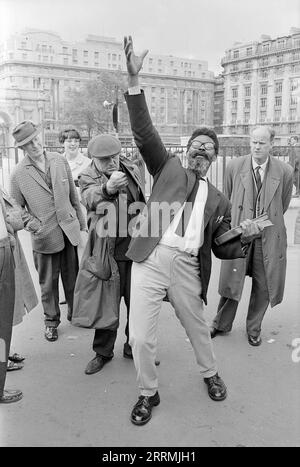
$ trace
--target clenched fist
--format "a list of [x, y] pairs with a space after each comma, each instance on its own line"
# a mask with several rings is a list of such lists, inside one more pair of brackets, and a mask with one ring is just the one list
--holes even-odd
[[123, 172], [119, 171], [113, 171], [106, 185], [106, 189], [109, 195], [110, 194], [115, 194], [115, 193], [128, 185], [128, 181], [126, 176]]

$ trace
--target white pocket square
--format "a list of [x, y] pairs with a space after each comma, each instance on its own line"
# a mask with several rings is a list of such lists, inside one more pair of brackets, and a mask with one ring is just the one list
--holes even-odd
[[221, 223], [223, 221], [224, 217], [225, 216], [218, 216], [216, 220], [217, 223]]

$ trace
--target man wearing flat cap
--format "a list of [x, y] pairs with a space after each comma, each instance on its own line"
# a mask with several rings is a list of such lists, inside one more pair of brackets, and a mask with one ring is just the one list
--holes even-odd
[[[136, 202], [145, 202], [140, 172], [137, 167], [121, 155], [121, 145], [119, 140], [113, 136], [106, 134], [95, 136], [88, 144], [88, 154], [92, 159], [92, 163], [79, 175], [79, 185], [81, 190], [82, 202], [87, 207], [89, 232], [89, 239], [81, 263], [74, 294], [74, 311], [72, 323], [79, 326], [95, 328], [93, 347], [96, 356], [87, 364], [85, 374], [93, 374], [101, 370], [105, 364], [112, 359], [119, 321], [119, 313], [120, 301], [123, 296], [127, 309], [126, 341], [123, 350], [123, 357], [132, 359], [132, 353], [129, 341], [128, 321], [130, 305], [131, 260], [125, 255], [131, 238], [128, 228], [135, 214], [130, 214], [130, 207]], [[104, 233], [103, 215], [107, 211], [111, 214], [108, 220], [108, 231]], [[110, 264], [108, 268], [104, 265]]]
[[30, 121], [24, 121], [15, 127], [13, 134], [16, 147], [23, 149], [25, 156], [23, 160], [16, 165], [11, 177], [11, 195], [23, 209], [25, 223], [25, 227], [31, 234], [34, 262], [38, 273], [45, 319], [45, 338], [49, 341], [56, 341], [58, 337], [57, 328], [60, 323], [59, 292], [58, 286], [60, 273], [68, 307], [68, 320], [71, 320], [73, 305], [73, 296], [78, 267], [77, 246], [81, 240], [80, 231], [86, 230], [86, 223], [80, 207], [80, 203], [68, 162], [63, 156], [57, 153], [47, 153], [44, 149], [39, 135], [41, 128]]

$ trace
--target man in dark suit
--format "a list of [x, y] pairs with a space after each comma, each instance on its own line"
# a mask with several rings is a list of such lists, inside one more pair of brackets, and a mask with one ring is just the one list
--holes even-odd
[[[208, 389], [209, 396], [216, 401], [223, 401], [226, 397], [227, 393], [225, 384], [219, 376], [208, 327], [203, 315], [203, 300], [206, 304], [206, 294], [211, 271], [211, 249], [218, 258], [244, 257], [241, 240], [233, 240], [225, 245], [217, 246], [214, 242], [215, 238], [230, 229], [230, 202], [206, 179], [206, 174], [218, 151], [218, 140], [215, 132], [207, 128], [196, 129], [188, 142], [187, 151], [188, 169], [183, 168], [178, 157], [167, 152], [150, 118], [144, 95], [139, 86], [138, 75], [147, 51], [140, 56], [134, 54], [131, 36], [124, 38], [124, 43], [128, 74], [129, 88], [126, 98], [133, 134], [138, 148], [150, 173], [154, 178], [152, 191], [145, 210], [127, 251], [127, 256], [133, 260], [131, 297], [132, 303], [129, 332], [141, 395], [131, 414], [131, 421], [137, 425], [142, 425], [150, 421], [152, 408], [160, 403], [157, 374], [155, 363], [157, 340], [156, 332], [159, 312], [166, 293], [192, 344], [200, 370]], [[242, 238], [245, 242], [251, 234], [257, 234], [258, 228], [247, 220], [242, 226]]]
[[15, 281], [14, 264], [12, 247], [14, 243], [13, 229], [7, 221], [7, 216], [1, 190], [0, 191], [0, 403], [10, 403], [18, 401], [22, 398], [22, 392], [18, 390], [4, 390], [7, 369], [7, 365], [12, 332], [13, 318], [15, 298]]
[[72, 314], [74, 288], [78, 270], [77, 246], [81, 239], [80, 231], [86, 230], [86, 223], [80, 207], [80, 203], [69, 165], [65, 157], [57, 153], [47, 153], [44, 148], [39, 136], [40, 128], [28, 120], [17, 125], [13, 132], [16, 146], [24, 150], [25, 156], [23, 160], [17, 164], [11, 177], [11, 195], [23, 209], [25, 224], [25, 228], [31, 233], [34, 262], [39, 275], [45, 319], [45, 338], [49, 341], [56, 341], [58, 337], [57, 328], [60, 322], [59, 294], [58, 287], [60, 273], [62, 280], [66, 299], [68, 306], [68, 319], [71, 320]]

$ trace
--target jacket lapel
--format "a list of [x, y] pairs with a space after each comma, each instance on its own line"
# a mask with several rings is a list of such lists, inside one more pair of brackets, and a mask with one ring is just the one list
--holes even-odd
[[51, 193], [51, 191], [47, 184], [39, 172], [35, 167], [28, 155], [26, 155], [23, 161], [24, 161], [25, 167], [26, 165], [27, 172], [36, 182], [49, 192]]
[[208, 192], [207, 199], [204, 212], [204, 229], [205, 229], [210, 219], [215, 212], [220, 201], [220, 194], [215, 188], [209, 181], [207, 181], [208, 185]]
[[250, 206], [253, 206], [253, 187], [252, 166], [252, 159], [250, 154], [245, 161], [245, 162], [240, 172], [241, 181], [244, 187], [247, 198]]
[[57, 159], [53, 156], [51, 154], [47, 154], [47, 157], [49, 162], [50, 170], [52, 184], [53, 188], [55, 186], [57, 171]]
[[280, 173], [274, 163], [274, 161], [270, 155], [269, 162], [267, 171], [266, 175], [265, 188], [264, 210], [266, 212], [271, 202], [280, 183]]

